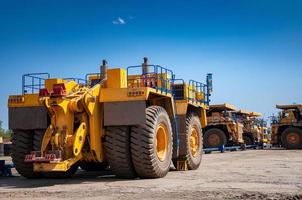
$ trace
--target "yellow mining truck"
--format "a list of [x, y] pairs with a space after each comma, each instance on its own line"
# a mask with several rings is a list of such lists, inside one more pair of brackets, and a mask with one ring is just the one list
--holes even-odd
[[260, 124], [261, 136], [261, 140], [260, 145], [261, 143], [262, 147], [271, 147], [271, 139], [270, 128], [267, 127], [267, 121], [263, 120], [265, 119], [260, 119]]
[[243, 138], [246, 145], [251, 145], [258, 144], [260, 145], [262, 141], [263, 135], [263, 131], [265, 131], [261, 129], [261, 126], [259, 118], [260, 116], [261, 118], [262, 114], [257, 112], [252, 112], [245, 110], [242, 109], [236, 112], [236, 114], [238, 119], [242, 122], [244, 126], [243, 129]]
[[8, 102], [9, 112], [9, 126], [13, 131], [13, 149], [12, 157], [18, 172], [23, 176], [30, 178], [46, 177], [59, 178], [70, 177], [75, 173], [79, 166], [85, 171], [99, 170], [110, 168], [115, 175], [122, 178], [156, 178], [165, 176], [169, 170], [172, 160], [178, 169], [196, 169], [200, 166], [202, 151], [202, 127], [207, 126], [206, 111], [208, 107], [210, 94], [212, 86], [212, 74], [207, 75], [207, 85], [191, 80], [188, 84], [183, 81], [176, 83], [175, 76], [171, 70], [160, 66], [148, 64], [148, 60], [144, 57], [144, 64], [137, 66], [131, 66], [126, 69], [120, 68], [108, 69], [106, 60], [101, 66], [99, 73], [87, 74], [84, 83], [77, 79], [70, 79], [50, 78], [50, 74], [27, 74], [23, 76], [22, 94], [9, 96]]
[[283, 110], [279, 113], [279, 118], [273, 118], [272, 122], [271, 123], [271, 134], [272, 144], [275, 145], [281, 145], [286, 148], [289, 149], [302, 149], [302, 104], [295, 104], [291, 105], [276, 105], [276, 108]]
[[261, 134], [261, 144], [269, 144], [270, 142], [270, 136], [267, 125], [267, 121], [263, 120], [265, 119], [260, 119], [259, 122]]
[[241, 145], [244, 143], [243, 138], [243, 124], [235, 118], [234, 113], [236, 110], [235, 106], [226, 103], [224, 104], [210, 105], [208, 112], [207, 110], [207, 115], [208, 125], [204, 129], [204, 148], [211, 148], [220, 147], [223, 145], [227, 146], [236, 145]]

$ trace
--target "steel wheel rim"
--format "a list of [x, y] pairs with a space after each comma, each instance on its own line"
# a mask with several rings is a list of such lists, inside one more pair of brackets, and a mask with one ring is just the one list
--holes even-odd
[[196, 128], [197, 127], [192, 127], [190, 137], [190, 150], [193, 157], [195, 157], [198, 155], [199, 145], [200, 147], [199, 140], [199, 134]]
[[168, 130], [166, 125], [162, 123], [161, 122], [157, 128], [156, 133], [156, 152], [157, 156], [160, 161], [164, 161], [166, 157], [168, 150]]
[[292, 132], [288, 134], [286, 138], [289, 143], [292, 144], [298, 144], [300, 140], [300, 138], [298, 134], [294, 132]]

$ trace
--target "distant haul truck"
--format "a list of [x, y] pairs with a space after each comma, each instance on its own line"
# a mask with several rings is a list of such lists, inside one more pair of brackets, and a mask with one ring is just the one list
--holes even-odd
[[281, 113], [280, 111], [278, 118], [273, 118], [271, 124], [271, 133], [272, 141], [273, 145], [281, 145], [287, 149], [302, 149], [302, 104], [295, 104], [291, 105], [276, 105], [276, 108], [281, 109]]
[[225, 103], [225, 104], [210, 105], [208, 112], [207, 110], [207, 115], [208, 125], [204, 129], [204, 148], [213, 148], [220, 147], [223, 145], [227, 146], [236, 145], [240, 145], [244, 144], [243, 135], [243, 125], [234, 115], [235, 110], [236, 112], [236, 107], [233, 105]]
[[260, 119], [259, 124], [260, 124], [261, 138], [261, 144], [266, 145], [266, 144], [270, 144], [271, 140], [270, 137], [270, 133], [268, 132], [267, 121], [263, 119]]
[[261, 145], [265, 142], [267, 142], [268, 141], [264, 139], [266, 136], [266, 124], [264, 120], [259, 118], [260, 116], [261, 118], [262, 114], [257, 112], [252, 112], [245, 110], [241, 109], [235, 113], [236, 117], [242, 122], [244, 126], [243, 129], [243, 138], [246, 145], [253, 145], [258, 144], [256, 145]]
[[193, 170], [199, 167], [202, 157], [202, 128], [207, 125], [206, 111], [208, 107], [210, 94], [212, 90], [212, 74], [207, 74], [207, 85], [191, 79], [187, 84], [183, 79], [175, 79], [174, 73], [170, 70], [161, 66], [148, 64], [148, 60], [144, 57], [144, 64], [136, 66], [131, 66], [126, 69], [120, 68], [108, 69], [106, 60], [101, 66], [100, 72], [86, 75], [86, 80], [70, 78], [51, 78], [49, 74], [27, 74], [23, 76], [22, 94], [9, 96], [8, 102], [9, 112], [9, 128], [13, 130], [12, 158], [18, 172], [23, 176], [29, 178], [38, 178], [43, 177], [60, 178], [71, 177], [79, 167], [87, 171], [101, 170], [109, 167], [116, 176], [123, 178], [155, 178], [164, 177], [168, 172], [172, 161], [177, 169], [188, 169]]

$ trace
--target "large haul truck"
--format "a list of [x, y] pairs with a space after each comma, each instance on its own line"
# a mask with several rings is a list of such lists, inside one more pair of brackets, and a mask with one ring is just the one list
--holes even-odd
[[259, 117], [263, 116], [262, 115], [261, 113], [256, 112], [252, 112], [245, 110], [242, 109], [236, 112], [237, 119], [238, 117], [243, 124], [243, 138], [246, 145], [261, 145], [262, 141], [263, 135], [262, 125], [261, 125]]
[[236, 110], [236, 106], [226, 103], [222, 104], [210, 105], [208, 112], [207, 110], [207, 115], [208, 125], [204, 129], [204, 148], [214, 148], [221, 147], [222, 145], [226, 146], [241, 145], [244, 143], [243, 138], [243, 124], [236, 118], [234, 114]]
[[9, 128], [13, 130], [13, 149], [12, 157], [18, 172], [23, 176], [29, 178], [49, 177], [56, 178], [69, 177], [75, 173], [79, 166], [85, 170], [100, 170], [109, 167], [116, 176], [123, 178], [154, 178], [163, 177], [168, 173], [172, 160], [177, 169], [197, 169], [201, 163], [203, 140], [202, 130], [207, 124], [206, 112], [209, 104], [209, 97], [212, 90], [212, 75], [208, 74], [206, 84], [191, 80], [187, 83], [180, 79], [175, 79], [174, 73], [170, 70], [161, 66], [148, 64], [148, 60], [144, 57], [144, 64], [137, 66], [131, 66], [126, 69], [120, 68], [109, 69], [104, 60], [99, 73], [88, 74], [86, 80], [72, 79], [51, 78], [49, 74], [28, 74], [23, 76], [22, 94], [9, 96], [8, 102], [9, 112]]
[[271, 125], [271, 134], [272, 144], [275, 145], [281, 145], [287, 149], [302, 149], [302, 104], [294, 104], [290, 105], [276, 105], [276, 108], [281, 109], [278, 119], [273, 119]]

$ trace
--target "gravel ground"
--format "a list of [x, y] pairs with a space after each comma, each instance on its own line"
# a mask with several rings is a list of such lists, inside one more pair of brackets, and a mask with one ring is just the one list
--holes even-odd
[[56, 199], [60, 198], [71, 199], [302, 199], [302, 151], [288, 150], [248, 150], [234, 152], [205, 154], [203, 157], [202, 165], [198, 170], [192, 171], [170, 171], [166, 177], [161, 179], [129, 180], [116, 179], [109, 171], [94, 173], [87, 173], [80, 171], [71, 179], [58, 180], [52, 179], [48, 179], [28, 180], [15, 173], [15, 177], [10, 178], [0, 177], [0, 199]]

